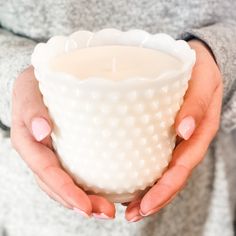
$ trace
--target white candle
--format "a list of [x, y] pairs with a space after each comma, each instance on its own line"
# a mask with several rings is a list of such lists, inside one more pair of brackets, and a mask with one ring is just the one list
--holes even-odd
[[52, 70], [56, 71], [68, 73], [82, 79], [89, 77], [101, 77], [114, 80], [123, 79], [130, 77], [149, 77], [154, 78], [164, 72], [172, 70], [177, 70], [181, 68], [182, 62], [178, 59], [166, 53], [156, 50], [145, 48], [129, 46], [102, 46], [98, 47], [94, 47], [79, 49], [73, 51], [56, 57], [52, 59], [50, 65]]
[[146, 188], [153, 185], [162, 174], [171, 159], [171, 154], [175, 144], [174, 119], [180, 107], [191, 76], [191, 71], [196, 56], [185, 41], [177, 41], [164, 34], [153, 35], [140, 31], [123, 32], [112, 29], [106, 29], [95, 33], [80, 31], [66, 37], [57, 36], [44, 43], [37, 45], [32, 56], [32, 63], [35, 68], [35, 73], [45, 104], [48, 108], [54, 127], [52, 134], [53, 146], [64, 169], [70, 173], [77, 184], [88, 192], [102, 195], [115, 202], [128, 202], [135, 198]]

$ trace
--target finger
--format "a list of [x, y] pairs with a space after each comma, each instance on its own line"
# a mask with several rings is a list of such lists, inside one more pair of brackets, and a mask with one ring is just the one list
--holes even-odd
[[[175, 165], [178, 161], [178, 164], [185, 166], [191, 169], [195, 168], [199, 163], [199, 157], [203, 158], [208, 148], [210, 143], [218, 130], [220, 123], [220, 119], [222, 99], [222, 85], [219, 85], [216, 89], [209, 107], [207, 112], [204, 118], [199, 126], [195, 131], [193, 135], [190, 139], [186, 141], [182, 141], [176, 148], [173, 153], [173, 156], [170, 165]], [[193, 155], [195, 153], [198, 155]]]
[[74, 208], [73, 207], [73, 206], [69, 204], [65, 201], [58, 195], [53, 192], [37, 175], [35, 175], [35, 177], [36, 181], [41, 189], [42, 190], [51, 198], [60, 203], [64, 206], [70, 209]]
[[15, 143], [15, 147], [18, 152], [28, 165], [33, 171], [53, 192], [59, 196], [65, 201], [73, 206], [74, 209], [76, 209], [85, 215], [90, 215], [92, 210], [91, 202], [85, 192], [75, 185], [71, 177], [62, 169], [58, 160], [52, 150], [48, 148], [44, 145], [35, 141], [34, 140], [25, 127], [14, 127], [15, 123], [13, 126], [14, 133], [13, 134], [13, 139], [18, 141], [13, 143]]
[[150, 215], [157, 211], [166, 204], [165, 203], [173, 198], [177, 193], [185, 184], [192, 170], [196, 165], [200, 163], [204, 156], [206, 152], [211, 141], [215, 135], [219, 126], [221, 105], [222, 89], [220, 85], [216, 90], [212, 101], [207, 112], [205, 117], [193, 135], [189, 140], [181, 142], [174, 151], [172, 160], [169, 167], [158, 182], [155, 184], [143, 198], [140, 205], [140, 214], [144, 216]]
[[193, 69], [192, 76], [189, 82], [189, 86], [184, 97], [184, 102], [181, 107], [181, 108], [176, 117], [175, 124], [175, 130], [179, 136], [186, 140], [190, 137], [195, 129], [200, 123], [204, 116], [212, 99], [214, 93], [216, 89], [220, 82], [219, 76], [215, 74], [218, 69], [212, 71], [212, 65], [216, 67], [212, 62], [204, 62], [210, 65], [203, 65], [202, 60], [203, 55], [197, 52], [197, 58], [196, 63]]
[[[136, 214], [137, 216], [136, 220], [137, 219], [141, 219], [145, 217], [146, 215], [142, 215], [142, 213], [140, 209], [140, 204], [135, 206], [134, 207], [132, 210], [131, 215], [129, 211], [127, 211], [127, 215], [129, 212], [130, 216], [128, 216], [132, 219], [135, 219]], [[151, 215], [158, 212], [159, 210], [163, 208], [171, 202], [181, 190], [182, 188], [172, 196], [171, 197], [170, 199], [163, 203], [163, 205], [161, 205], [155, 208], [147, 214], [147, 216]], [[142, 218], [139, 217], [141, 216]]]
[[102, 219], [114, 219], [115, 215], [115, 208], [114, 204], [108, 201], [108, 200], [101, 196], [95, 195], [88, 195], [89, 198], [92, 204], [92, 215], [97, 218]]
[[144, 197], [140, 205], [140, 214], [143, 216], [147, 216], [155, 213], [158, 211], [173, 199], [173, 196], [175, 196], [179, 190], [183, 187], [190, 173], [190, 171], [181, 166], [176, 165], [170, 168], [166, 171], [162, 177]]
[[38, 87], [38, 83], [34, 75], [33, 67], [31, 66], [21, 74], [14, 84], [13, 100], [18, 102], [13, 102], [14, 110], [13, 120], [16, 122], [19, 122], [19, 118], [18, 120], [17, 117], [23, 117], [23, 122], [24, 124], [35, 138], [37, 141], [41, 141], [46, 138], [50, 134], [52, 125], [47, 109], [43, 102], [42, 96], [40, 92]]
[[140, 207], [141, 197], [137, 199], [136, 200], [131, 202], [128, 206], [125, 213], [125, 217], [127, 221], [132, 222], [136, 222], [144, 218], [143, 217], [142, 215], [141, 217], [139, 210], [140, 212]]
[[140, 220], [144, 217], [139, 213], [140, 209], [140, 204], [141, 200], [146, 193], [148, 192], [151, 187], [149, 186], [144, 190], [142, 191], [137, 195], [135, 197], [131, 202], [124, 203], [124, 205], [127, 205], [126, 212], [125, 211], [126, 219], [130, 222], [135, 222]]

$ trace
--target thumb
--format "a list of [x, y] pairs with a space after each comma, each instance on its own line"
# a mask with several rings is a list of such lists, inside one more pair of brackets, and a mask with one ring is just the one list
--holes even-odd
[[20, 76], [15, 86], [15, 92], [21, 94], [17, 98], [17, 104], [19, 104], [18, 109], [18, 114], [20, 113], [22, 117], [24, 123], [33, 136], [37, 141], [41, 141], [51, 134], [52, 127], [52, 123], [49, 116], [47, 109], [43, 102], [42, 96], [39, 90], [38, 85], [38, 81], [35, 79], [33, 67], [31, 66], [23, 72]]
[[190, 138], [195, 129], [200, 123], [204, 117], [209, 105], [213, 95], [219, 83], [218, 77], [215, 70], [217, 66], [211, 62], [213, 61], [210, 55], [207, 58], [207, 55], [202, 53], [198, 53], [198, 48], [195, 48], [197, 54], [197, 58], [196, 63], [193, 69], [192, 76], [189, 82], [189, 86], [184, 98], [184, 102], [181, 107], [181, 108], [176, 117], [175, 124], [175, 130], [179, 136], [186, 140]]

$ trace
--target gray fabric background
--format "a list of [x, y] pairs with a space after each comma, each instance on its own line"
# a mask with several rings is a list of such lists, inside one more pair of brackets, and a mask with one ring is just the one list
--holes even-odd
[[213, 52], [223, 75], [224, 93], [221, 128], [217, 136], [209, 149], [204, 161], [196, 169], [190, 179], [187, 186], [175, 200], [158, 214], [135, 224], [129, 224], [123, 218], [124, 208], [119, 206], [116, 220], [112, 222], [106, 222], [93, 219], [87, 220], [80, 217], [75, 213], [63, 208], [43, 194], [36, 185], [30, 171], [11, 147], [7, 137], [2, 137], [0, 143], [0, 235], [18, 236], [26, 236], [95, 235], [121, 235], [196, 236], [200, 235], [213, 236], [233, 236], [233, 224], [235, 204], [235, 167], [235, 137], [232, 130], [236, 127], [236, 33], [236, 0], [186, 0], [136, 0], [132, 1], [124, 0], [61, 0], [57, 1], [49, 0], [24, 0], [10, 1], [0, 0], [0, 22], [2, 29], [0, 29], [0, 119], [5, 125], [10, 126], [11, 91], [13, 82], [17, 76], [30, 62], [30, 54], [38, 41], [47, 39], [56, 34], [68, 34], [78, 30], [84, 29], [93, 31], [108, 27], [113, 27], [124, 30], [135, 28], [143, 29], [152, 33], [163, 32], [170, 34], [174, 37], [186, 39], [193, 36], [199, 38], [209, 45]]

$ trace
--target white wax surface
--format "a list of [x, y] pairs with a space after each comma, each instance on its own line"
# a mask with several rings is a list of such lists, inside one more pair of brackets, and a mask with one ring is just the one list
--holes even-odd
[[172, 70], [179, 70], [184, 64], [178, 59], [170, 55], [157, 50], [131, 46], [120, 46], [105, 46], [84, 48], [75, 50], [61, 55], [54, 58], [50, 61], [50, 68], [55, 71], [71, 74], [81, 79], [84, 79], [91, 76], [100, 77], [117, 80], [132, 77], [149, 77], [154, 78], [165, 72]]

